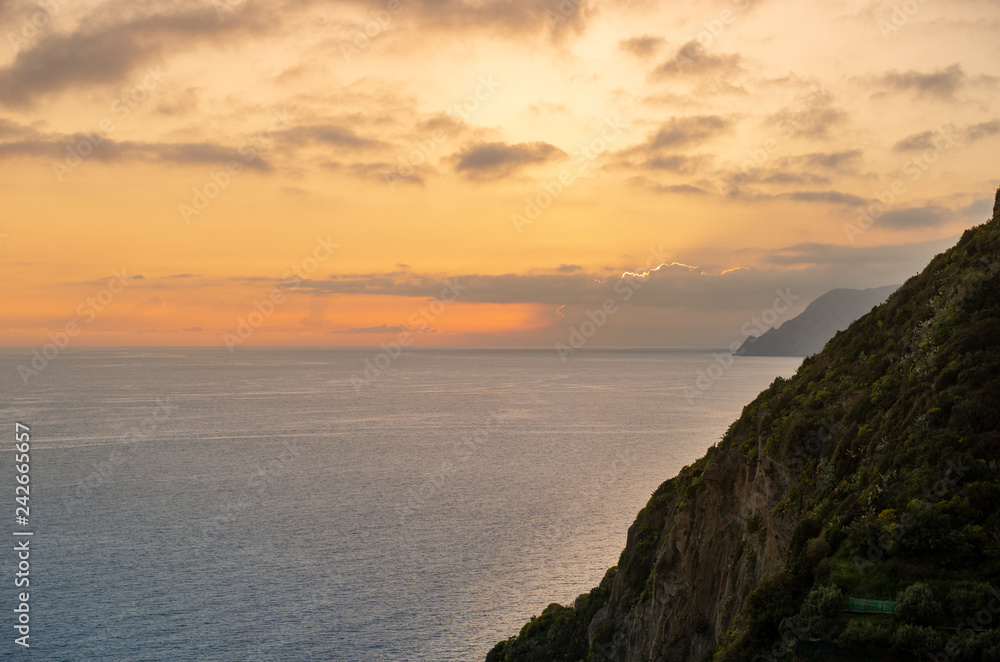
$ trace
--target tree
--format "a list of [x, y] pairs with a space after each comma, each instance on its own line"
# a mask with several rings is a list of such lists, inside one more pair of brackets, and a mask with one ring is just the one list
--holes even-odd
[[918, 582], [909, 586], [901, 592], [897, 598], [898, 603], [897, 618], [909, 624], [926, 624], [942, 614], [941, 604], [936, 600], [932, 591], [926, 584]]

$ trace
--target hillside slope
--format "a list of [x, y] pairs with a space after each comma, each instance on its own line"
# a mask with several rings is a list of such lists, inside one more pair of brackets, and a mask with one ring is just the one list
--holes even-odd
[[836, 333], [847, 328], [850, 324], [876, 306], [884, 302], [889, 295], [900, 286], [892, 285], [862, 290], [852, 289], [834, 289], [822, 295], [808, 305], [803, 312], [778, 327], [769, 329], [759, 337], [749, 336], [734, 354], [738, 356], [810, 356], [819, 352]]
[[[966, 231], [953, 249], [935, 257], [922, 273], [910, 279], [883, 304], [834, 337], [820, 354], [807, 359], [792, 379], [778, 379], [751, 403], [705, 456], [659, 487], [629, 529], [626, 548], [600, 585], [568, 607], [554, 604], [489, 653], [487, 661], [665, 661], [823, 659], [873, 659], [1000, 660], [1000, 404], [1000, 189], [991, 222]], [[848, 598], [888, 599], [899, 603], [895, 616], [851, 613]]]

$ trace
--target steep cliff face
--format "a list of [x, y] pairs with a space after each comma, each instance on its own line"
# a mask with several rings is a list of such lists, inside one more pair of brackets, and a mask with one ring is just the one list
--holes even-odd
[[[935, 258], [923, 273], [911, 279], [883, 304], [834, 337], [820, 354], [807, 359], [792, 380], [779, 379], [748, 405], [717, 446], [658, 488], [630, 528], [625, 550], [600, 585], [568, 607], [553, 604], [510, 639], [496, 645], [488, 662], [605, 660], [617, 662], [790, 659], [800, 642], [818, 642], [834, 651], [876, 659], [914, 659], [955, 643], [948, 660], [1000, 660], [1000, 616], [967, 637], [945, 630], [942, 619], [958, 616], [1000, 582], [1000, 189], [992, 221], [966, 232], [956, 247]], [[844, 612], [847, 597], [892, 598], [907, 590], [931, 603], [923, 616], [875, 622]]]
[[[743, 606], [749, 588], [780, 569], [781, 560], [797, 521], [789, 514], [772, 515], [771, 509], [787, 495], [794, 478], [791, 470], [767, 458], [758, 463], [747, 463], [734, 448], [722, 453], [714, 453], [699, 475], [693, 475], [687, 496], [660, 510], [653, 501], [631, 528], [613, 585], [608, 605], [596, 614], [589, 627], [589, 634], [612, 659], [630, 661], [703, 659], [715, 651], [717, 644]], [[673, 496], [666, 489], [652, 499]]]

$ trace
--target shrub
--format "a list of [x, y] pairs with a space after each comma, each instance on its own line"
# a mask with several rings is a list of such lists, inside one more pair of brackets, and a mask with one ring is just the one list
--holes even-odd
[[861, 653], [872, 651], [883, 650], [890, 644], [890, 633], [888, 629], [869, 620], [851, 620], [836, 641], [839, 646], [850, 651]]
[[841, 590], [836, 586], [820, 586], [812, 589], [807, 596], [803, 604], [802, 613], [805, 615], [817, 615], [825, 618], [831, 616], [836, 610], [842, 606], [844, 599]]
[[942, 614], [941, 605], [934, 597], [933, 593], [926, 584], [918, 582], [909, 586], [901, 592], [897, 598], [898, 604], [897, 617], [908, 624], [926, 624]]
[[976, 613], [986, 605], [993, 596], [991, 592], [992, 588], [989, 584], [976, 582], [963, 584], [953, 587], [948, 595], [947, 602], [950, 614], [959, 619], [963, 620]]
[[931, 628], [918, 625], [902, 624], [893, 632], [891, 640], [892, 645], [897, 651], [910, 653], [920, 659], [925, 655], [941, 651], [944, 645], [941, 636]]

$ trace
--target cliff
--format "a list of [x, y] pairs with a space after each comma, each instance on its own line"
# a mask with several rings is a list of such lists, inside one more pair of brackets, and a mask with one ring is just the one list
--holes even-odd
[[819, 352], [837, 332], [845, 329], [853, 322], [876, 306], [884, 302], [889, 295], [900, 286], [892, 285], [862, 290], [852, 289], [836, 289], [826, 293], [809, 304], [803, 312], [780, 326], [768, 330], [759, 337], [751, 336], [733, 353], [738, 356], [809, 356]]
[[[608, 660], [613, 662], [808, 659], [878, 659], [1000, 660], [1000, 371], [1000, 189], [991, 221], [966, 231], [956, 246], [935, 258], [922, 273], [910, 279], [884, 303], [832, 338], [821, 353], [806, 359], [792, 379], [778, 379], [751, 403], [705, 456], [660, 486], [630, 528], [625, 549], [599, 586], [566, 607], [555, 603], [488, 654], [487, 662]], [[896, 612], [891, 616], [864, 613], [875, 609]], [[864, 599], [890, 600], [873, 606]]]

